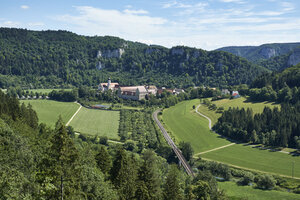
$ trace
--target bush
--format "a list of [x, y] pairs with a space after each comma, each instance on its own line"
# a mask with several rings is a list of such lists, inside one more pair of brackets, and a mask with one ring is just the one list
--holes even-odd
[[99, 143], [105, 145], [109, 144], [108, 143], [108, 137], [106, 136], [100, 136], [100, 138]]
[[245, 172], [243, 176], [239, 182], [239, 184], [244, 185], [248, 185], [252, 182], [254, 181], [254, 175], [250, 172]]
[[257, 183], [257, 187], [261, 189], [273, 189], [275, 187], [276, 183], [276, 181], [273, 176], [269, 175], [261, 175], [263, 176], [258, 177]]

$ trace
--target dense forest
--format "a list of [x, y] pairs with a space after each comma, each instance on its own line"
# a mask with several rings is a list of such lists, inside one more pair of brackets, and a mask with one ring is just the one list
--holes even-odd
[[257, 76], [268, 70], [252, 64], [245, 59], [238, 57], [226, 52], [214, 51], [206, 51], [199, 49], [180, 46], [169, 49], [159, 46], [150, 46], [139, 43], [127, 41], [119, 38], [106, 36], [102, 37], [95, 36], [91, 37], [82, 36], [66, 31], [31, 31], [23, 29], [7, 28], [0, 28], [0, 88], [6, 88], [10, 86], [20, 86], [24, 88], [39, 88], [80, 86], [81, 85], [96, 86], [101, 82], [105, 82], [108, 77], [122, 85], [149, 84], [154, 84], [158, 86], [177, 87], [185, 87], [197, 85], [224, 86], [240, 84], [245, 83], [249, 84]]
[[299, 89], [300, 85], [300, 64], [288, 68], [281, 72], [274, 72], [271, 74], [265, 74], [258, 77], [252, 82], [249, 89], [248, 94], [251, 100], [256, 101], [273, 101], [289, 103], [296, 104], [300, 99], [300, 93]]

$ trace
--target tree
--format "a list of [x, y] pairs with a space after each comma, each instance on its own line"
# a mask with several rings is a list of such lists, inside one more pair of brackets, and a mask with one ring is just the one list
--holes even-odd
[[176, 165], [171, 165], [168, 173], [166, 179], [166, 184], [165, 182], [163, 193], [164, 191], [164, 199], [167, 200], [173, 199], [180, 200], [184, 199], [184, 195], [183, 192], [179, 175], [180, 174], [178, 169]]
[[99, 152], [96, 156], [95, 158], [97, 163], [98, 168], [105, 174], [108, 174], [112, 164], [111, 163], [111, 159], [109, 154], [104, 146], [101, 146]]
[[257, 183], [257, 187], [261, 189], [272, 189], [274, 188], [276, 184], [276, 180], [273, 177], [273, 176], [267, 174], [265, 175], [261, 175], [258, 179]]
[[129, 157], [124, 149], [119, 149], [116, 154], [115, 159], [113, 163], [113, 166], [110, 173], [112, 182], [119, 192], [120, 199], [131, 199], [134, 197], [136, 189], [137, 172], [136, 165], [137, 165], [135, 159], [131, 157]]
[[190, 143], [188, 142], [181, 141], [179, 144], [179, 148], [181, 149], [183, 155], [187, 161], [191, 160], [192, 156], [193, 158], [193, 153], [194, 153], [193, 149]]
[[192, 191], [196, 198], [194, 199], [205, 200], [210, 199], [210, 194], [209, 194], [211, 189], [210, 188], [210, 187], [208, 183], [204, 181], [199, 180], [195, 183], [197, 184], [194, 184], [193, 189]]
[[48, 198], [57, 199], [65, 198], [63, 199], [75, 199], [80, 189], [79, 178], [80, 173], [79, 162], [79, 155], [77, 150], [73, 142], [67, 133], [66, 128], [60, 117], [58, 121], [57, 120], [55, 132], [51, 140], [51, 145], [48, 152], [48, 156], [43, 160], [43, 164], [44, 176], [43, 185], [49, 188], [43, 188], [47, 191], [44, 195]]
[[157, 163], [156, 156], [154, 152], [150, 150], [146, 150], [144, 153], [143, 158], [143, 163], [139, 170], [138, 177], [140, 185], [139, 184], [140, 193], [143, 189], [144, 196], [143, 197], [144, 200], [150, 199], [153, 200], [157, 200], [161, 199], [161, 193], [160, 184], [159, 173]]

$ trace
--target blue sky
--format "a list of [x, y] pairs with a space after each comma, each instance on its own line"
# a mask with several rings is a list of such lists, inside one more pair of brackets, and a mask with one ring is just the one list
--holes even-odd
[[0, 0], [0, 27], [12, 27], [25, 28], [33, 30], [67, 30], [83, 35], [98, 36], [108, 35], [117, 36], [129, 40], [143, 42], [149, 44], [156, 44], [171, 47], [177, 45], [183, 45], [210, 50], [224, 46], [249, 45], [259, 45], [264, 43], [283, 42], [300, 42], [300, 0], [294, 0], [182, 0], [167, 0], [165, 1], [151, 0], [57, 0]]

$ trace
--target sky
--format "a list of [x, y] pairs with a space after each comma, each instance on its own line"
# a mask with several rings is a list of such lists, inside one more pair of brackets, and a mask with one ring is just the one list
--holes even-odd
[[300, 0], [294, 0], [174, 0], [62, 0], [0, 0], [0, 27], [9, 27], [24, 28], [32, 30], [67, 30], [81, 35], [94, 36], [102, 36], [106, 35], [115, 36], [128, 40], [142, 42], [148, 44], [154, 44], [169, 47], [181, 45], [211, 50], [226, 46], [260, 45], [266, 43], [300, 42]]

